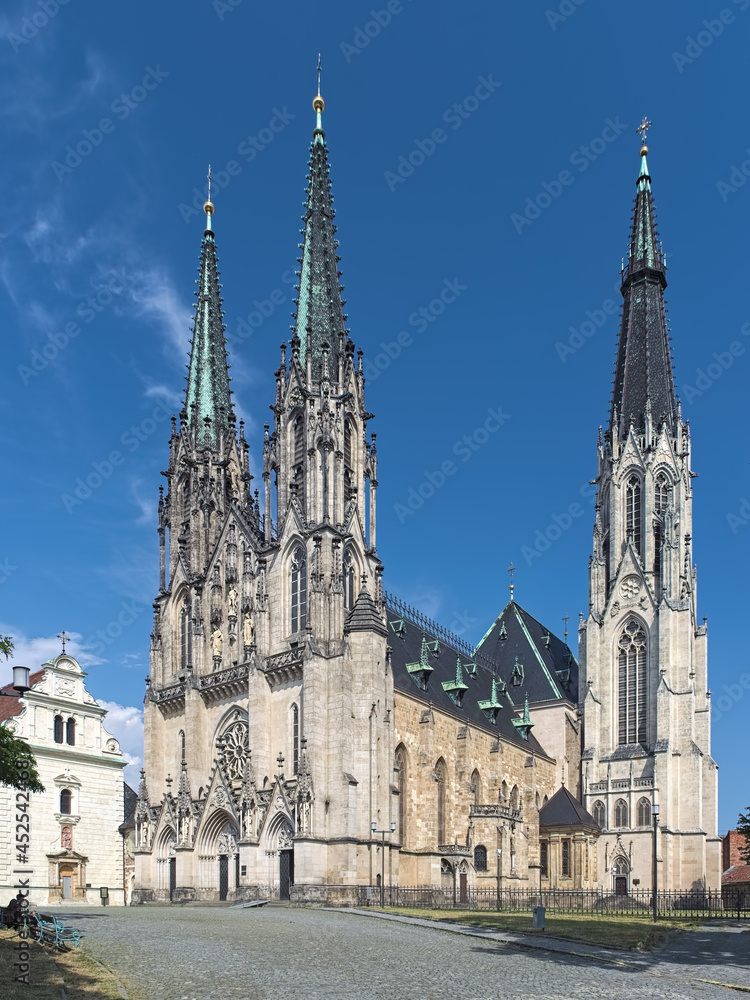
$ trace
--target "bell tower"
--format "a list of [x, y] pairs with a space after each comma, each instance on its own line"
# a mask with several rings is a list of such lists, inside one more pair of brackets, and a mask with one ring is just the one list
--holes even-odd
[[693, 562], [691, 449], [689, 428], [675, 395], [670, 342], [665, 311], [666, 265], [656, 227], [645, 141], [645, 121], [628, 255], [622, 270], [623, 307], [608, 428], [599, 434], [597, 453], [597, 494], [592, 556], [589, 565], [589, 616], [580, 625], [581, 696], [584, 719], [583, 788], [585, 806], [602, 828], [600, 872], [623, 871], [650, 887], [654, 805], [658, 807], [659, 888], [665, 889], [717, 888], [721, 882], [717, 832], [717, 767], [710, 755], [710, 695], [707, 689], [707, 628], [698, 620], [697, 577]]

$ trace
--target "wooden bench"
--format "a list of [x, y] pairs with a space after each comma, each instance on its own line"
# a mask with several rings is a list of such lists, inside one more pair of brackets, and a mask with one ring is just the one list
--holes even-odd
[[62, 922], [58, 920], [52, 915], [33, 912], [28, 915], [27, 922], [30, 931], [37, 941], [47, 943], [56, 948], [61, 948], [72, 941], [76, 950], [80, 942], [81, 932], [71, 928], [66, 928]]

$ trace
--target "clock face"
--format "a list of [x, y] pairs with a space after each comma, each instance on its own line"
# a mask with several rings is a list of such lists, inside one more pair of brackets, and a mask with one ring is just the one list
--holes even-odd
[[304, 397], [302, 392], [299, 387], [295, 387], [290, 394], [289, 399], [289, 404], [292, 406], [300, 405], [304, 403]]

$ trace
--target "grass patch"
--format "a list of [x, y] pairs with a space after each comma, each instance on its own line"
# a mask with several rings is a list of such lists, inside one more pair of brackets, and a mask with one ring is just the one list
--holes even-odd
[[[25, 938], [21, 939], [17, 932], [0, 928], [0, 967], [2, 978], [2, 993], [4, 1000], [59, 1000], [63, 994], [70, 1000], [119, 1000], [122, 996], [114, 976], [87, 954], [82, 944], [77, 950], [58, 951]], [[28, 945], [28, 984], [15, 978], [21, 974], [15, 963], [19, 962], [18, 944]]]
[[688, 918], [677, 920], [659, 920], [655, 925], [651, 920], [641, 917], [616, 917], [585, 914], [547, 915], [544, 932], [533, 929], [531, 914], [467, 910], [447, 910], [412, 908], [385, 908], [387, 912], [451, 923], [457, 923], [481, 927], [490, 930], [515, 932], [532, 936], [561, 938], [614, 948], [646, 951], [660, 946], [671, 931], [688, 929], [702, 924], [701, 920]]

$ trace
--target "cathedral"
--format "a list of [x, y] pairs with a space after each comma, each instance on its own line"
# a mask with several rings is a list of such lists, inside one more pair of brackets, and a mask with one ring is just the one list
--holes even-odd
[[377, 447], [366, 404], [363, 359], [346, 330], [321, 92], [317, 92], [293, 333], [276, 369], [273, 426], [266, 425], [262, 449], [262, 489], [253, 485], [244, 430], [233, 411], [210, 195], [208, 200], [184, 408], [172, 425], [166, 481], [157, 504], [160, 568], [145, 702], [145, 759], [135, 816], [135, 902], [281, 899], [351, 906], [379, 885], [428, 886], [467, 900], [470, 890], [548, 887], [625, 892], [650, 883], [654, 813], [657, 808], [659, 887], [680, 890], [720, 886], [716, 764], [711, 760], [705, 625], [698, 624], [691, 544], [692, 481], [689, 434], [676, 399], [664, 307], [665, 267], [656, 231], [644, 144], [626, 269], [622, 273], [623, 314], [609, 426], [599, 437], [589, 615], [579, 625], [580, 664], [567, 644], [511, 598], [475, 648], [385, 590], [377, 544]]

